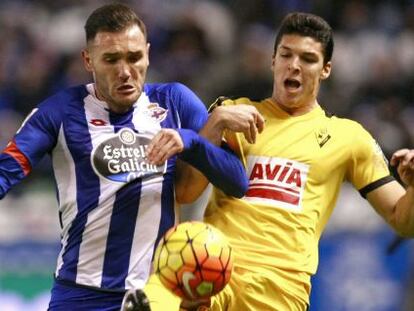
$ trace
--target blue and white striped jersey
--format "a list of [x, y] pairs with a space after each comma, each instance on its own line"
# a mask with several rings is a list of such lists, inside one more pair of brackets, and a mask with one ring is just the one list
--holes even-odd
[[0, 156], [0, 199], [16, 183], [26, 176], [34, 165], [47, 153], [51, 154], [57, 188], [61, 228], [61, 249], [58, 259], [55, 275], [58, 280], [104, 289], [117, 290], [143, 287], [148, 278], [155, 245], [166, 230], [173, 225], [177, 219], [174, 196], [175, 156], [160, 167], [150, 165], [145, 162], [145, 149], [149, 141], [160, 128], [186, 128], [198, 132], [207, 120], [207, 112], [202, 102], [186, 87], [177, 83], [163, 84], [145, 84], [143, 94], [126, 114], [110, 113], [106, 103], [96, 99], [93, 84], [79, 86], [65, 90], [44, 101], [28, 116], [19, 131]]

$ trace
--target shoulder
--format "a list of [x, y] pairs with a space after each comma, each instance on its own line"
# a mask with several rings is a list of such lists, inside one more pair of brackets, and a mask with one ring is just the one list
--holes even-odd
[[182, 94], [185, 94], [190, 92], [193, 93], [188, 87], [181, 83], [177, 82], [173, 82], [169, 83], [148, 83], [144, 85], [144, 90], [147, 95], [147, 96], [151, 97], [156, 96], [154, 97], [161, 96], [174, 96]]
[[376, 150], [379, 148], [378, 144], [375, 139], [368, 130], [363, 127], [360, 123], [354, 120], [346, 118], [342, 118], [334, 116], [329, 118], [328, 128], [331, 133], [337, 137], [338, 137], [342, 144], [346, 145], [349, 150], [355, 155], [367, 152], [371, 150]]
[[208, 116], [207, 111], [204, 104], [193, 91], [192, 91], [182, 83], [175, 82], [171, 83], [160, 83], [144, 84], [144, 91], [151, 103], [156, 103], [163, 108], [168, 110], [174, 124], [179, 127], [195, 129], [195, 130], [199, 131], [206, 121]]
[[331, 124], [335, 127], [336, 130], [343, 132], [346, 136], [351, 136], [351, 134], [355, 135], [359, 135], [363, 133], [368, 133], [368, 131], [358, 122], [354, 120], [347, 118], [345, 118], [327, 114], [326, 116], [329, 120]]
[[209, 112], [213, 111], [216, 107], [223, 106], [228, 106], [244, 104], [247, 105], [259, 105], [259, 102], [254, 101], [246, 97], [234, 98], [232, 98], [224, 96], [220, 96], [209, 106], [208, 110]]
[[[65, 118], [65, 116], [68, 112], [68, 107], [73, 107], [78, 110], [82, 108], [84, 104], [84, 98], [89, 95], [85, 85], [77, 86], [65, 89], [54, 94], [47, 98], [39, 104], [31, 112], [26, 119], [27, 121], [32, 120], [32, 122], [39, 122], [43, 124], [53, 124], [55, 127], [62, 123]], [[73, 109], [69, 110], [73, 112]]]
[[68, 105], [75, 103], [83, 103], [84, 98], [88, 96], [89, 94], [87, 90], [85, 85], [79, 85], [77, 86], [71, 87], [60, 91], [52, 95], [39, 104], [39, 109], [45, 110], [60, 111], [64, 111]]
[[206, 110], [204, 104], [201, 100], [195, 93], [182, 83], [175, 82], [171, 83], [164, 83], [144, 84], [144, 92], [148, 97], [149, 101], [157, 103], [163, 107], [167, 109], [175, 110], [184, 113], [191, 114], [191, 111], [197, 110]]

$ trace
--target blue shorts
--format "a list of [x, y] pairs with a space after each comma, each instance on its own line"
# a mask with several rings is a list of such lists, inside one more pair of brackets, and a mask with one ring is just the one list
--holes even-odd
[[48, 310], [53, 311], [74, 311], [72, 310], [81, 311], [119, 311], [121, 307], [122, 302], [125, 292], [120, 291], [118, 292], [113, 292], [90, 288], [67, 284], [55, 280], [51, 293], [51, 299]]

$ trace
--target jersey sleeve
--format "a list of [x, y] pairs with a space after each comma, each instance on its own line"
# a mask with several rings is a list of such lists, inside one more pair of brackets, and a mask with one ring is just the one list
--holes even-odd
[[388, 166], [388, 162], [379, 145], [374, 139], [366, 130], [359, 126], [353, 135], [353, 139], [351, 147], [351, 159], [348, 168], [347, 175], [348, 179], [360, 193], [365, 198], [366, 194], [384, 184], [394, 180], [390, 173]]
[[15, 135], [5, 148], [0, 154], [0, 198], [4, 197], [11, 187], [20, 181], [31, 172], [32, 169], [46, 153], [50, 152], [56, 143], [61, 120], [57, 106], [50, 102], [45, 102], [36, 108], [27, 116], [22, 125]]
[[203, 102], [199, 99], [197, 95], [184, 85], [180, 83], [174, 83], [174, 88], [172, 94], [175, 103], [178, 108], [179, 116], [181, 124], [181, 128], [190, 129], [199, 132], [206, 122], [208, 117], [207, 110]]

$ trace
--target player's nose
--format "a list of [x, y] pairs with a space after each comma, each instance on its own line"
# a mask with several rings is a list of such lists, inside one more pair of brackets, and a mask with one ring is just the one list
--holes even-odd
[[293, 58], [292, 56], [290, 63], [288, 65], [288, 69], [292, 71], [297, 70], [301, 69], [300, 68], [299, 59], [299, 57], [295, 56]]
[[131, 70], [129, 65], [123, 62], [122, 61], [119, 65], [118, 72], [118, 76], [123, 80], [128, 80], [130, 78], [131, 74]]

